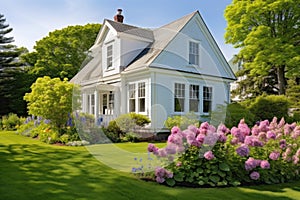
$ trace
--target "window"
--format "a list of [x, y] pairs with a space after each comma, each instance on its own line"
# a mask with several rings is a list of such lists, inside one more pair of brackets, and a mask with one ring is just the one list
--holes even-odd
[[103, 94], [102, 98], [103, 96], [102, 103], [103, 105], [102, 110], [102, 114], [107, 114], [107, 94]]
[[109, 45], [107, 48], [107, 69], [111, 67], [112, 67], [113, 55], [113, 49], [112, 45]]
[[111, 90], [109, 93], [102, 94], [102, 114], [107, 115], [113, 115], [114, 107], [114, 94]]
[[140, 82], [142, 83], [138, 83], [138, 112], [145, 112], [145, 82]]
[[203, 112], [205, 113], [209, 113], [207, 112], [211, 111], [212, 107], [212, 87], [208, 87], [204, 86], [203, 89]]
[[113, 95], [112, 91], [110, 91], [109, 98], [109, 106], [108, 106], [111, 112], [110, 114], [114, 114], [112, 112], [114, 108], [114, 93]]
[[199, 44], [195, 42], [191, 42], [190, 40], [189, 45], [189, 64], [195, 65], [199, 65]]
[[184, 112], [185, 94], [185, 86], [184, 84], [176, 83], [175, 82], [175, 86], [174, 101], [174, 111], [177, 112]]
[[190, 85], [189, 90], [189, 107], [190, 111], [197, 112], [199, 111], [199, 86], [197, 85]]
[[146, 110], [146, 83], [144, 82], [134, 82], [136, 83], [129, 84], [129, 112], [134, 112], [141, 113], [145, 114]]
[[136, 93], [135, 88], [135, 84], [129, 84], [129, 112], [135, 112], [135, 98], [136, 94], [135, 96]]

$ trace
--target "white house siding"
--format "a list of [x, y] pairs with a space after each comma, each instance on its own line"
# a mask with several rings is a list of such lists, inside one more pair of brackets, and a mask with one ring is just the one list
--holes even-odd
[[[203, 105], [203, 86], [212, 87], [212, 111], [220, 104], [224, 105], [229, 101], [228, 94], [228, 85], [229, 83], [219, 78], [206, 77], [198, 75], [179, 72], [174, 71], [172, 72], [166, 70], [158, 69], [153, 69], [151, 73], [152, 92], [151, 101], [152, 112], [151, 116], [152, 124], [152, 128], [157, 129], [163, 128], [164, 122], [168, 116], [183, 115], [189, 112], [189, 85], [199, 85], [199, 111], [196, 115], [200, 116], [207, 113], [202, 113]], [[185, 84], [185, 108], [184, 112], [174, 112], [174, 87], [175, 83], [180, 83]]]
[[145, 115], [151, 118], [151, 114], [150, 116], [151, 110], [151, 86], [150, 73], [147, 71], [141, 71], [143, 72], [139, 72], [128, 74], [122, 74], [121, 95], [121, 106], [122, 104], [121, 112], [122, 114], [130, 112], [129, 111], [129, 85], [132, 84], [137, 84], [143, 82], [145, 82], [145, 108], [146, 106], [145, 112], [135, 112], [137, 113]]
[[[162, 53], [154, 60], [153, 65], [160, 66], [164, 68], [177, 70], [198, 73], [222, 77], [227, 77], [231, 78], [235, 76], [231, 72], [223, 70], [229, 67], [224, 58], [219, 51], [218, 47], [215, 45], [213, 40], [203, 26], [205, 26], [198, 22], [202, 19], [196, 14], [184, 27], [168, 45]], [[189, 41], [198, 42], [200, 47], [199, 54], [200, 59], [199, 62], [199, 66], [193, 66], [189, 64]]]

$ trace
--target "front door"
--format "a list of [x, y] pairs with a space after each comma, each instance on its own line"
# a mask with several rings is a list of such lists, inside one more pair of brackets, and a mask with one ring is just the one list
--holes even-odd
[[103, 93], [102, 95], [102, 99], [101, 114], [104, 115], [113, 115], [114, 113], [114, 93], [111, 91], [107, 93]]

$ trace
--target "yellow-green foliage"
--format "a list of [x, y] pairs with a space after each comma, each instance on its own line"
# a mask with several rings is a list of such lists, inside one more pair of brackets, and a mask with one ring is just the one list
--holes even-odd
[[68, 118], [68, 113], [71, 113], [72, 109], [72, 102], [73, 90], [76, 85], [69, 83], [67, 79], [65, 79], [62, 81], [58, 78], [51, 78], [47, 76], [37, 79], [35, 83], [31, 87], [31, 93], [26, 93], [24, 98], [28, 103], [28, 108], [29, 114], [42, 117], [50, 120], [52, 124], [61, 129], [65, 124]]
[[181, 115], [183, 116], [177, 115], [172, 117], [168, 117], [168, 118], [165, 122], [165, 127], [171, 130], [174, 126], [177, 126], [182, 130], [186, 129], [189, 125], [199, 125], [199, 120], [197, 116], [196, 117], [195, 113], [190, 112], [192, 113], [188, 113], [185, 115]]

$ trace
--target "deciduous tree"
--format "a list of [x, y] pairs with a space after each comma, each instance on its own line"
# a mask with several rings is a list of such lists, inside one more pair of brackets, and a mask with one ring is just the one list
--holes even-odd
[[232, 44], [236, 47], [241, 49], [237, 57], [243, 60], [245, 70], [249, 72], [247, 78], [258, 77], [265, 80], [265, 77], [269, 77], [270, 73], [275, 73], [273, 89], [279, 94], [285, 94], [287, 85], [287, 78], [300, 76], [300, 33], [299, 29], [300, 21], [300, 10], [299, 1], [291, 0], [233, 0], [232, 4], [227, 7], [225, 11], [225, 17], [228, 23], [225, 36], [226, 42]]
[[[46, 76], [42, 78], [41, 77], [37, 79], [35, 83], [31, 87], [31, 92], [25, 94], [24, 98], [28, 103], [28, 108], [29, 114], [42, 117], [45, 119], [49, 119], [53, 125], [59, 128], [63, 128], [68, 120], [68, 116], [72, 111], [73, 90], [77, 87], [73, 84], [68, 82], [66, 78], [62, 81], [58, 78], [52, 78]], [[75, 99], [74, 102], [78, 102]]]
[[73, 26], [69, 26], [60, 30], [56, 30], [49, 33], [49, 35], [38, 41], [34, 47], [34, 51], [24, 56], [23, 58], [29, 65], [33, 66], [31, 72], [38, 77], [49, 76], [53, 78], [55, 77], [66, 78], [71, 79], [79, 70], [83, 61], [86, 58], [88, 50], [93, 44], [95, 40], [101, 26], [100, 24], [88, 24], [83, 26], [79, 25]]

